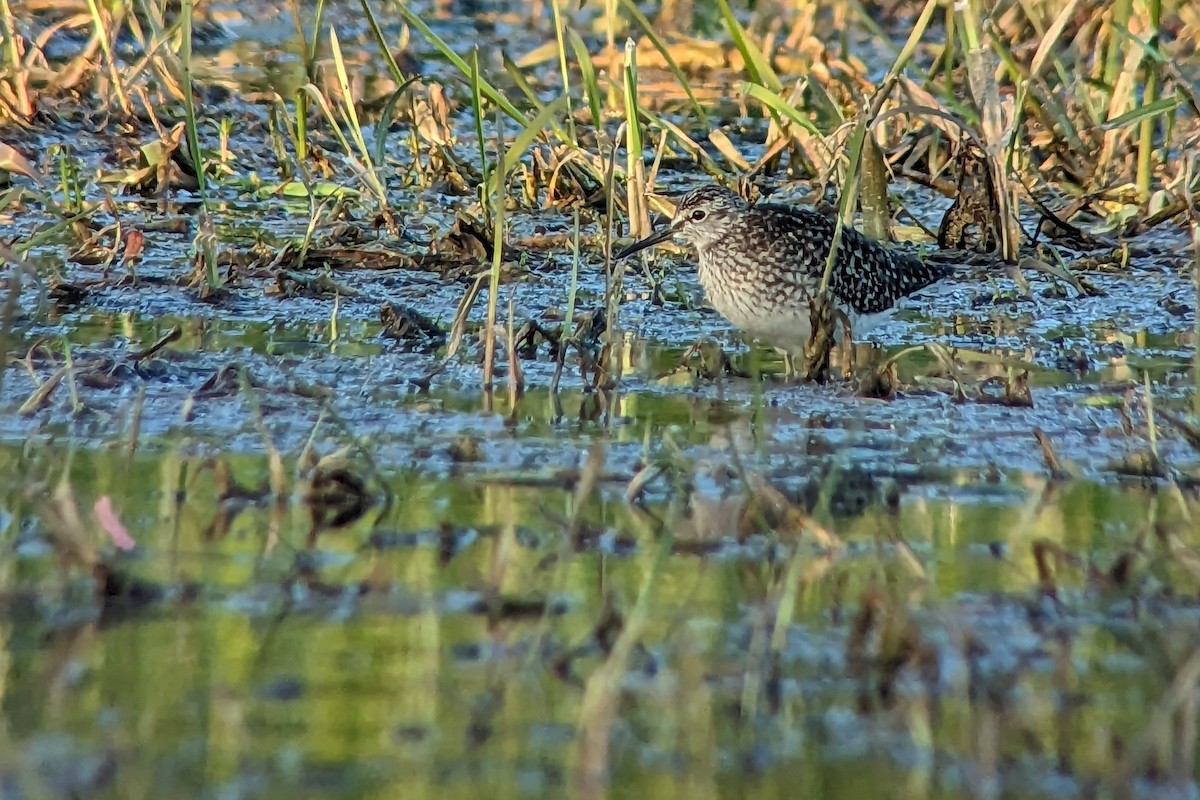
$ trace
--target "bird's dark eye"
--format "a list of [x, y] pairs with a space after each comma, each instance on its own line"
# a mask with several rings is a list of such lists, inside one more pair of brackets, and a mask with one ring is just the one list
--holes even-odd
[[697, 222], [703, 220], [707, 215], [706, 211], [702, 209], [695, 209], [690, 215], [690, 219]]

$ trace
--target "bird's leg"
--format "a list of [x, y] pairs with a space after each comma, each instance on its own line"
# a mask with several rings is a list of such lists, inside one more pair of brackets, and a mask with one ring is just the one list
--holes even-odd
[[837, 320], [840, 324], [842, 335], [840, 353], [844, 360], [845, 366], [843, 376], [849, 378], [853, 376], [856, 365], [856, 355], [853, 337], [853, 327], [849, 317], [846, 313], [839, 309], [836, 311]]
[[811, 300], [810, 312], [811, 330], [810, 337], [804, 348], [804, 359], [807, 378], [822, 384], [828, 379], [831, 353], [835, 338], [834, 315], [835, 309], [828, 291], [816, 293]]
[[791, 382], [796, 376], [795, 358], [791, 351], [782, 348], [778, 350], [782, 354], [784, 366], [784, 371], [783, 378], [784, 382]]

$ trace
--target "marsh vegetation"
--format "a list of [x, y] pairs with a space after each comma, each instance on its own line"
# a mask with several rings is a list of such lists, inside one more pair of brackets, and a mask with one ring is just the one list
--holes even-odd
[[[1198, 786], [1200, 372], [1195, 368], [1200, 251], [1200, 9], [1184, 0], [888, 2], [691, 0], [517, 3], [456, 0], [199, 3], [158, 0], [0, 0], [0, 620], [0, 797], [734, 797], [1196, 797]], [[689, 254], [668, 249], [645, 261], [613, 262], [620, 245], [647, 234], [683, 191], [709, 181], [773, 202], [806, 203], [893, 245], [964, 269], [802, 382], [782, 381], [779, 355], [731, 328], [702, 301]]]

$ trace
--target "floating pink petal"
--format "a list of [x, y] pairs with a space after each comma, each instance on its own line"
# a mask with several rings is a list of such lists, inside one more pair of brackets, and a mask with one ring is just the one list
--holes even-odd
[[101, 526], [109, 535], [114, 545], [120, 550], [130, 550], [134, 548], [136, 543], [130, 536], [124, 526], [117, 517], [113, 509], [110, 497], [106, 495], [98, 499], [94, 505], [94, 513]]

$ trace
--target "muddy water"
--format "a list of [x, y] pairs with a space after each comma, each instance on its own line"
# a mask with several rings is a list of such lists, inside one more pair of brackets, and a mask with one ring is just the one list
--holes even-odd
[[[608, 765], [608, 797], [861, 797], [1076, 797], [1122, 770], [1137, 777], [1133, 797], [1196, 796], [1195, 742], [1160, 709], [1196, 645], [1195, 449], [1170, 427], [1150, 424], [1149, 406], [1184, 415], [1194, 402], [1194, 289], [1167, 253], [1179, 243], [1165, 234], [1129, 272], [1086, 276], [1104, 294], [1084, 299], [1035, 275], [1027, 298], [1006, 275], [961, 276], [905, 307], [855, 351], [861, 366], [899, 355], [894, 398], [861, 398], [853, 384], [785, 385], [777, 353], [740, 336], [703, 304], [687, 258], [665, 257], [663, 304], [638, 269], [626, 276], [615, 389], [597, 393], [570, 362], [554, 392], [555, 360], [546, 344], [522, 359], [524, 393], [509, 397], [506, 362], [493, 397], [481, 392], [481, 346], [474, 334], [448, 363], [441, 348], [382, 336], [380, 303], [414, 307], [447, 328], [470, 280], [414, 270], [336, 270], [348, 296], [280, 295], [272, 276], [240, 275], [224, 298], [204, 303], [176, 279], [187, 270], [191, 235], [152, 235], [135, 285], [65, 261], [59, 243], [31, 254], [42, 275], [89, 286], [82, 303], [58, 306], [27, 285], [13, 335], [25, 362], [8, 366], [0, 395], [0, 795], [142, 797], [564, 797], [576, 793], [591, 709], [584, 700], [651, 575], [643, 632], [617, 682]], [[292, 91], [299, 76], [287, 19], [232, 27], [233, 43], [204, 52], [201, 72], [241, 89]], [[306, 206], [220, 188], [223, 245], [286, 241], [304, 233]], [[537, 252], [504, 288], [519, 319], [552, 324], [565, 304], [570, 257], [563, 247]], [[745, 471], [755, 472], [846, 543], [836, 559], [785, 527], [766, 535], [746, 507]], [[331, 457], [362, 483], [364, 509], [347, 524], [313, 532], [312, 464]], [[392, 185], [412, 252], [444, 234], [463, 198]], [[442, 36], [504, 36], [516, 50], [543, 41], [506, 16], [485, 12], [474, 29], [441, 19]], [[592, 250], [581, 259], [579, 309], [602, 305], [604, 268]], [[700, 337], [721, 345], [733, 364], [729, 374], [681, 359]], [[563, 213], [518, 211], [513, 235], [571, 229]], [[93, 554], [124, 582], [100, 599], [78, 553]], [[338, 31], [363, 76], [374, 68], [362, 25]], [[105, 154], [103, 136], [53, 134], [93, 165]], [[577, 503], [578, 480], [597, 442], [605, 457], [594, 491]], [[73, 371], [45, 401], [17, 412], [71, 354]], [[1031, 407], [1003, 403], [1003, 381], [1025, 372]], [[249, 141], [237, 157], [272, 180], [264, 141]], [[632, 505], [624, 493], [646, 465], [664, 470]], [[34, 212], [3, 219], [5, 236], [27, 236], [40, 221]], [[126, 202], [125, 222], [162, 220], [150, 203]], [[450, 78], [423, 43], [413, 42], [430, 75]], [[953, 371], [930, 350], [904, 351], [930, 341], [954, 353]], [[132, 357], [174, 329], [179, 336], [145, 359]], [[1043, 433], [1059, 463], [1055, 477], [1033, 431]], [[462, 114], [461, 151], [473, 149], [473, 125]], [[281, 458], [283, 491], [273, 493], [272, 451]], [[486, 290], [470, 314], [472, 332], [482, 323]], [[397, 146], [392, 167], [411, 166]]]
[[[608, 796], [792, 796], [854, 797], [890, 780], [914, 797], [964, 797], [979, 782], [979, 685], [993, 686], [1011, 717], [999, 727], [1013, 754], [1003, 770], [1009, 797], [1059, 796], [1106, 772], [1109, 743], [1147, 726], [1146, 712], [1166, 691], [1174, 658], [1136, 632], [1156, 613], [1165, 637], [1194, 628], [1200, 608], [1163, 593], [1194, 579], [1150, 551], [1149, 588], [1097, 592], [1082, 569], [1062, 566], [1053, 598], [1043, 593], [1032, 550], [1043, 539], [1106, 569], [1153, 524], [1180, 524], [1161, 482], [1121, 474], [1123, 460], [1146, 449], [1140, 414], [1124, 410], [1128, 391], [1149, 371], [1160, 403], [1180, 405], [1189, 397], [1190, 322], [1159, 314], [1139, 278], [1108, 283], [1120, 296], [1147, 295], [1138, 330], [1107, 319], [1087, 303], [1059, 306], [1059, 319], [1007, 308], [971, 309], [972, 286], [951, 287], [931, 307], [907, 309], [858, 353], [877, 360], [927, 338], [966, 348], [1000, 337], [1004, 346], [961, 352], [965, 371], [979, 381], [1018, 361], [1031, 371], [1032, 409], [955, 400], [927, 353], [901, 361], [905, 387], [893, 401], [859, 399], [847, 386], [788, 386], [770, 379], [778, 360], [703, 311], [628, 303], [622, 387], [606, 408], [568, 372], [556, 396], [548, 388], [553, 365], [544, 353], [524, 366], [529, 387], [513, 407], [502, 385], [486, 411], [474, 343], [424, 390], [409, 383], [440, 361], [381, 337], [372, 302], [342, 300], [334, 337], [331, 300], [269, 301], [249, 290], [243, 302], [191, 314], [168, 297], [140, 296], [150, 314], [104, 310], [120, 298], [101, 293], [91, 307], [48, 314], [22, 330], [27, 343], [71, 344], [74, 361], [122, 360], [176, 327], [183, 335], [111, 387], [77, 386], [83, 408], [73, 414], [65, 386], [34, 415], [6, 414], [0, 458], [0, 525], [5, 531], [5, 733], [20, 756], [17, 786], [118, 796], [476, 796], [486, 785], [509, 797], [560, 797], [573, 789], [585, 682], [604, 658], [593, 632], [606, 596], [632, 604], [661, 544], [645, 520], [669, 516], [670, 482], [651, 483], [642, 512], [621, 499], [640, 464], [669, 453], [694, 475], [695, 493], [654, 589], [643, 644], [625, 674], [612, 743]], [[752, 675], [747, 664], [791, 551], [817, 556], [808, 546], [737, 534], [743, 489], [724, 471], [734, 453], [802, 505], [835, 473], [839, 489], [816, 513], [848, 546], [822, 578], [804, 584], [755, 708], [740, 712]], [[308, 442], [323, 454], [345, 445], [377, 503], [360, 521], [316, 536], [300, 487], [276, 503], [252, 394], [291, 481]], [[851, 657], [852, 624], [871, 591], [897, 593], [935, 671], [926, 685], [912, 672], [885, 702]], [[46, 507], [59, 482], [68, 484], [95, 547], [146, 588], [146, 596], [98, 606], [77, 570], [63, 570]], [[577, 469], [594, 441], [606, 441], [605, 477], [581, 513], [586, 543], [563, 546], [574, 491], [557, 477]], [[696, 332], [722, 339], [738, 365], [769, 377], [704, 379], [673, 369]], [[244, 366], [257, 388], [204, 396], [203, 383], [228, 362]], [[1052, 485], [1032, 428], [1041, 427], [1079, 477]], [[107, 497], [137, 547], [117, 554], [92, 508]], [[34, 388], [28, 373], [10, 368], [3, 386], [11, 409]], [[560, 289], [523, 284], [517, 294], [533, 308], [561, 304]], [[1194, 462], [1186, 444], [1164, 434], [1159, 453], [1182, 469]], [[1068, 688], [1084, 699], [1062, 731], [1058, 697]], [[303, 384], [331, 390], [328, 405], [297, 390]], [[1085, 370], [1057, 366], [1067, 352], [1086, 357]], [[32, 361], [40, 380], [53, 369], [45, 355]], [[373, 277], [403, 288], [403, 274]]]
[[[64, 582], [35, 514], [43, 497], [5, 481], [3, 495], [10, 550], [3, 581], [8, 601], [4, 716], [28, 768], [21, 785], [44, 785], [54, 795], [97, 784], [113, 795], [189, 796], [197, 792], [258, 796], [476, 796], [481, 785], [504, 786], [503, 796], [562, 796], [568, 785], [584, 679], [601, 654], [589, 639], [603, 593], [634, 594], [656, 552], [654, 540], [629, 536], [631, 511], [607, 491], [587, 509], [586, 523], [600, 532], [596, 546], [563, 553], [561, 520], [570, 508], [569, 492], [499, 483], [500, 464], [449, 477], [437, 463], [386, 467], [380, 477], [399, 501], [377, 526], [354, 525], [308, 546], [306, 514], [215, 495], [210, 470], [179, 441], [147, 442], [131, 460], [104, 449], [80, 449], [70, 456], [69, 474], [78, 501], [108, 496], [139, 544], [119, 562], [163, 593], [145, 606], [117, 606], [98, 617], [79, 585]], [[736, 719], [745, 684], [745, 662], [769, 580], [773, 546], [763, 539], [731, 540], [702, 558], [683, 550], [668, 558], [654, 593], [645, 647], [623, 682], [624, 703], [613, 741], [612, 796], [634, 797], [657, 785], [665, 795], [789, 794], [800, 784], [823, 796], [853, 796], [884, 779], [917, 786], [914, 796], [959, 797], [973, 777], [966, 676], [974, 668], [1010, 685], [1031, 743], [1010, 780], [1026, 788], [1013, 796], [1049, 796], [1059, 789], [1041, 760], [1060, 745], [1054, 740], [1055, 650], [1044, 638], [1049, 627], [1067, 644], [1077, 690], [1090, 696], [1074, 723], [1099, 737], [1140, 727], [1166, 679], [1142, 671], [1148, 653], [1128, 633], [1142, 612], [1128, 598], [1087, 595], [1077, 575], [1062, 582], [1063, 608], [1038, 597], [1029, 543], [1042, 536], [1105, 561], [1154, 516], [1155, 492], [1110, 481], [1078, 481], [1048, 492], [1042, 478], [1018, 471], [984, 479], [970, 470], [955, 470], [930, 483], [909, 483], [896, 513], [870, 501], [835, 523], [851, 548], [830, 577], [802, 591], [777, 661], [783, 680], [752, 723]], [[848, 604], [880, 578], [904, 591], [940, 665], [938, 710], [923, 742], [897, 731], [897, 714], [930, 715], [922, 688], [902, 686], [898, 709], [856, 714], [870, 685], [847, 669]], [[23, 455], [15, 443], [0, 451], [5, 473], [59, 479], [60, 458]], [[223, 451], [230, 470], [245, 487], [267, 480], [265, 458]], [[998, 644], [978, 664], [967, 664], [959, 642], [967, 636]], [[1162, 623], [1167, 631], [1194, 626], [1200, 608], [1175, 608]], [[909, 575], [891, 542], [905, 539], [928, 577]], [[1102, 770], [1081, 740], [1067, 750], [1083, 770]], [[488, 615], [487, 598], [497, 593], [514, 601], [509, 613]], [[545, 464], [559, 453], [527, 441]]]

